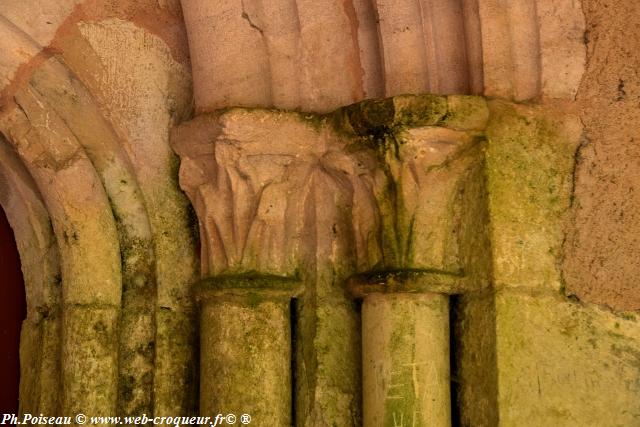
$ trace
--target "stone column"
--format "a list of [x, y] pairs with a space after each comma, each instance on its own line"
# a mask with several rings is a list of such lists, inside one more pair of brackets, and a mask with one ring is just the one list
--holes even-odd
[[201, 332], [200, 411], [202, 415], [215, 417], [217, 413], [240, 415], [249, 414], [256, 425], [291, 425], [292, 404], [290, 299], [300, 293], [299, 282], [294, 279], [272, 276], [239, 275], [235, 276], [220, 276], [202, 281], [197, 291], [201, 306], [200, 324]]
[[389, 274], [355, 276], [348, 285], [355, 298], [362, 298], [363, 398], [364, 426], [425, 426], [434, 427], [451, 426], [450, 373], [449, 299], [447, 294], [437, 292], [444, 288], [455, 289], [457, 278], [453, 275], [421, 272], [417, 273], [400, 271]]
[[[415, 425], [450, 425], [448, 299], [442, 294], [461, 293], [471, 286], [466, 277], [478, 277], [474, 248], [483, 247], [477, 211], [482, 209], [482, 142], [477, 133], [488, 115], [484, 100], [466, 97], [441, 97], [431, 95], [400, 97], [350, 106], [328, 117], [240, 108], [199, 116], [175, 129], [171, 144], [181, 157], [180, 180], [198, 215], [202, 252], [202, 277], [211, 277], [200, 291], [202, 306], [202, 415], [248, 410], [276, 425], [289, 423], [289, 326], [286, 302], [295, 294], [284, 278], [303, 277], [306, 287], [300, 310], [296, 404], [297, 425], [333, 424], [348, 426], [361, 425], [360, 407], [358, 315], [341, 284], [353, 273], [378, 269], [395, 271], [380, 278], [374, 274], [353, 279], [356, 287], [367, 288], [361, 294], [381, 294], [365, 301], [365, 327], [376, 330], [365, 334], [365, 349], [368, 358], [365, 408], [383, 408], [382, 415], [369, 410], [366, 425], [407, 425], [415, 416]], [[376, 382], [405, 387], [397, 399], [387, 385], [378, 386]], [[414, 288], [412, 299], [399, 295]], [[382, 378], [369, 375], [379, 371]]]

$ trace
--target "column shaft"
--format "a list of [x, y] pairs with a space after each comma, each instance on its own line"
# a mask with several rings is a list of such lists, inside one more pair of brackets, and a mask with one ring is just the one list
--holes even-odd
[[251, 416], [253, 425], [291, 426], [291, 339], [289, 299], [257, 300], [247, 296], [228, 296], [206, 299], [202, 302], [201, 319], [201, 368], [200, 411], [203, 416], [214, 416], [219, 413], [240, 415], [245, 413]]
[[449, 312], [447, 295], [434, 293], [418, 294], [397, 293], [393, 294], [373, 293], [364, 298], [362, 310], [363, 350], [363, 387], [364, 427], [395, 426], [417, 427], [421, 426], [438, 427], [451, 426], [450, 381]]

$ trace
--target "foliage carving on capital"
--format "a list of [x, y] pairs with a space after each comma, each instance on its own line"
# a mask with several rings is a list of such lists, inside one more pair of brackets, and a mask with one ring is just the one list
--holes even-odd
[[173, 138], [174, 147], [181, 157], [180, 182], [192, 201], [199, 219], [202, 250], [202, 275], [257, 272], [287, 276], [296, 275], [305, 258], [316, 256], [318, 246], [329, 245], [318, 232], [318, 223], [334, 222], [328, 227], [348, 241], [339, 251], [348, 252], [361, 266], [380, 263], [379, 218], [374, 189], [384, 176], [376, 167], [375, 153], [371, 149], [350, 145], [327, 125], [294, 113], [235, 109], [216, 115], [201, 116], [177, 129]]
[[324, 263], [347, 265], [351, 271], [425, 270], [463, 275], [471, 259], [470, 248], [482, 233], [483, 190], [482, 135], [476, 113], [466, 123], [448, 109], [452, 103], [444, 97], [425, 96], [412, 98], [402, 97], [346, 108], [324, 116], [269, 110], [235, 108], [197, 117], [174, 130], [173, 146], [181, 158], [180, 183], [191, 199], [199, 219], [203, 276], [256, 272], [285, 276], [297, 276], [301, 268]]

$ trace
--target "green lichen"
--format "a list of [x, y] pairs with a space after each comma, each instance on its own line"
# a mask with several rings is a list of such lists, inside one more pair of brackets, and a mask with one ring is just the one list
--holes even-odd
[[187, 222], [191, 237], [194, 243], [200, 242], [200, 226], [198, 217], [196, 212], [193, 206], [189, 203], [186, 207], [187, 211]]
[[[198, 323], [196, 311], [174, 310], [170, 308], [162, 308], [156, 312], [157, 331], [156, 336], [156, 356], [154, 408], [154, 413], [168, 416], [179, 412], [170, 411], [185, 411], [185, 413], [195, 413], [197, 406], [198, 375], [196, 368], [197, 357], [194, 351], [197, 347], [198, 337], [195, 327]], [[159, 383], [159, 377], [162, 373], [171, 376], [167, 379], [173, 387]]]
[[385, 407], [385, 425], [391, 426], [397, 425], [407, 419], [415, 426], [426, 425], [424, 419], [424, 413], [420, 410], [421, 404], [413, 389], [413, 385], [411, 381], [410, 375], [405, 374], [402, 380], [402, 387], [398, 387], [393, 391], [404, 397], [400, 399], [387, 400]]
[[405, 268], [403, 269], [376, 270], [362, 274], [360, 277], [365, 281], [369, 283], [387, 282], [391, 280], [401, 282], [422, 277], [426, 275], [439, 275], [450, 276], [460, 278], [465, 276], [464, 270], [453, 271], [434, 269], [427, 269]]
[[[155, 317], [156, 287], [155, 260], [152, 237], [139, 236], [136, 225], [127, 224], [124, 220], [128, 213], [125, 206], [121, 206], [113, 199], [109, 198], [118, 233], [120, 253], [122, 281], [122, 304], [119, 324], [120, 334], [118, 355], [119, 363], [119, 378], [118, 397], [119, 413], [130, 415], [145, 413], [153, 410], [152, 392], [153, 388], [153, 381], [149, 381], [154, 368], [155, 348]], [[126, 180], [120, 180], [121, 184], [126, 185]]]
[[[351, 153], [359, 150], [376, 153], [379, 165], [387, 174], [386, 185], [377, 196], [382, 220], [382, 238], [384, 249], [384, 259], [377, 274], [392, 276], [398, 281], [412, 275], [411, 271], [387, 270], [405, 267], [411, 258], [414, 242], [421, 237], [414, 234], [414, 224], [409, 214], [399, 222], [398, 217], [405, 214], [400, 198], [403, 190], [391, 170], [390, 165], [398, 162], [406, 130], [414, 127], [439, 126], [466, 129], [475, 126], [465, 126], [464, 114], [477, 115], [484, 104], [473, 98], [450, 102], [448, 97], [429, 95], [413, 96], [409, 95], [377, 101], [367, 101], [347, 107], [326, 115], [294, 113], [270, 110], [277, 114], [290, 114], [320, 132], [333, 131], [346, 143], [345, 150]], [[299, 371], [297, 414], [300, 425], [326, 422], [340, 425], [360, 425], [359, 391], [359, 356], [358, 315], [353, 302], [345, 294], [342, 286], [345, 278], [335, 271], [342, 269], [347, 276], [353, 273], [351, 265], [334, 266], [343, 260], [326, 261], [326, 265], [313, 268], [313, 277], [305, 277], [305, 283], [310, 283], [297, 309], [299, 325], [297, 331], [305, 340], [298, 340]], [[277, 288], [294, 285], [292, 277], [266, 276], [257, 272], [219, 276], [203, 281], [197, 288], [206, 290], [245, 289], [249, 306], [257, 308], [261, 301], [260, 288]], [[484, 201], [482, 191], [475, 199], [471, 188], [460, 203], [474, 203], [474, 209]], [[457, 279], [465, 274], [460, 270], [443, 272]], [[469, 221], [469, 231], [478, 223]], [[474, 250], [483, 244], [474, 240]], [[466, 219], [452, 219], [456, 224]], [[479, 155], [479, 150], [468, 155]], [[408, 229], [400, 231], [408, 223]], [[344, 349], [337, 353], [336, 348]]]
[[369, 100], [350, 105], [327, 115], [327, 123], [331, 124], [335, 130], [348, 136], [359, 138], [359, 142], [364, 146], [375, 150], [383, 162], [389, 152], [397, 156], [399, 152], [399, 146], [402, 142], [401, 134], [406, 128], [438, 125], [447, 113], [446, 97], [434, 95], [404, 95], [380, 100]]
[[619, 316], [624, 319], [626, 320], [635, 321], [637, 320], [636, 314], [631, 312], [621, 312], [623, 313], [619, 313]]
[[272, 275], [266, 275], [254, 271], [240, 274], [219, 275], [204, 279], [198, 283], [198, 288], [202, 290], [246, 289], [291, 289], [298, 285], [301, 281], [296, 277], [287, 277]]
[[[637, 380], [640, 373], [640, 350], [638, 346], [639, 329], [636, 324], [622, 320], [613, 313], [592, 305], [571, 303], [551, 289], [534, 293], [508, 289], [496, 294], [496, 320], [499, 391], [498, 395], [501, 420], [512, 425], [565, 425], [566, 416], [570, 416], [570, 425], [633, 425], [640, 412], [637, 397], [640, 386]], [[522, 381], [523, 378], [533, 378], [536, 382]], [[593, 401], [594, 393], [601, 397]], [[596, 402], [586, 406], [583, 402]]]
[[489, 203], [491, 215], [494, 262], [502, 266], [513, 265], [515, 268], [502, 268], [494, 272], [499, 286], [510, 285], [553, 288], [560, 289], [561, 279], [559, 260], [563, 239], [563, 216], [569, 208], [575, 146], [576, 141], [569, 140], [564, 134], [562, 121], [548, 116], [539, 108], [515, 105], [500, 101], [490, 101], [492, 115], [487, 128], [488, 145], [486, 153], [487, 165], [486, 169], [489, 192]]
[[453, 95], [447, 97], [447, 114], [443, 117], [442, 126], [458, 130], [476, 130], [481, 131], [485, 129], [489, 118], [489, 109], [486, 100], [482, 97], [462, 95]]
[[178, 156], [173, 153], [169, 155], [168, 160], [168, 168], [169, 174], [172, 179], [172, 181], [178, 182], [179, 173], [180, 167], [180, 160]]
[[428, 94], [426, 95], [405, 95], [394, 97], [393, 101], [395, 109], [394, 122], [394, 126], [414, 127], [435, 126], [441, 126], [448, 112], [447, 102], [447, 98], [443, 96], [433, 95]]

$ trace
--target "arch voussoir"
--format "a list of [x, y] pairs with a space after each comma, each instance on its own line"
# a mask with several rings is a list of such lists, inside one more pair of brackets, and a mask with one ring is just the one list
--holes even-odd
[[21, 261], [21, 265], [24, 277], [27, 308], [27, 316], [22, 325], [20, 346], [21, 358], [21, 370], [20, 413], [56, 413], [58, 404], [58, 396], [48, 391], [52, 389], [59, 389], [60, 379], [60, 274], [58, 250], [49, 215], [33, 180], [19, 158], [4, 138], [0, 135], [0, 202], [7, 216], [14, 233]]
[[34, 179], [49, 212], [60, 253], [60, 264], [62, 284], [61, 369], [61, 412], [67, 414], [82, 413], [113, 413], [116, 409], [117, 383], [117, 334], [120, 311], [121, 287], [120, 252], [116, 225], [108, 198], [92, 164], [62, 120], [46, 107], [41, 98], [30, 87], [17, 90], [15, 97], [18, 108], [3, 118], [2, 131], [14, 147]]

